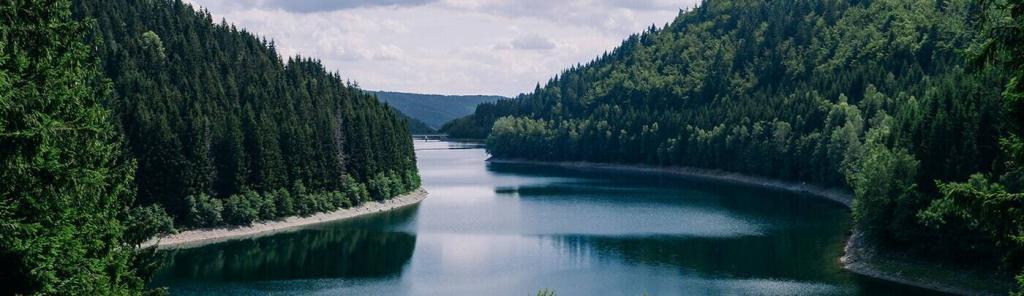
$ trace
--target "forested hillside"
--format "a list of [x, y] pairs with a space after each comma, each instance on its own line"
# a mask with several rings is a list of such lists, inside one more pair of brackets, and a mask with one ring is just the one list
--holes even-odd
[[407, 123], [408, 128], [411, 134], [429, 134], [436, 133], [436, 130], [425, 123], [415, 118], [410, 117], [392, 106], [393, 111], [398, 113]]
[[973, 266], [1018, 271], [1024, 264], [1022, 195], [1021, 94], [1020, 78], [1022, 5], [1020, 0], [979, 2], [967, 0], [801, 0], [797, 1], [709, 0], [691, 11], [682, 12], [673, 23], [629, 37], [618, 48], [587, 64], [568, 69], [528, 95], [478, 107], [474, 115], [451, 122], [443, 129], [454, 137], [488, 137], [488, 149], [495, 157], [696, 167], [716, 169], [852, 189], [856, 195], [853, 210], [856, 226], [879, 245]]
[[323, 67], [319, 61], [304, 57], [280, 58], [273, 43], [223, 22], [215, 24], [208, 12], [198, 11], [178, 0], [133, 1], [129, 0], [83, 0], [73, 2], [76, 18], [96, 21], [89, 38], [103, 71], [112, 82], [113, 94], [105, 103], [114, 112], [138, 168], [135, 175], [139, 216], [148, 219], [139, 225], [161, 225], [163, 209], [182, 227], [214, 226], [226, 223], [245, 224], [257, 220], [324, 211], [350, 206], [372, 198], [382, 200], [419, 187], [411, 139], [404, 120], [383, 103]]
[[450, 95], [434, 95], [379, 91], [374, 93], [381, 101], [386, 102], [410, 117], [420, 120], [432, 128], [437, 129], [447, 122], [457, 118], [471, 114], [479, 104], [497, 101], [506, 97], [475, 95], [460, 96]]

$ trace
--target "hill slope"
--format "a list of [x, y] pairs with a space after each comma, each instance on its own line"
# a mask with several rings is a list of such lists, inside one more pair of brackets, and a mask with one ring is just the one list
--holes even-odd
[[[1024, 149], [999, 143], [1015, 143], [1010, 135], [1022, 123], [1006, 113], [1002, 93], [1010, 75], [1002, 66], [972, 67], [966, 54], [986, 44], [982, 10], [974, 1], [886, 0], [861, 1], [841, 0], [765, 1], [753, 0], [708, 0], [692, 11], [684, 12], [670, 25], [632, 36], [617, 49], [588, 64], [566, 70], [544, 86], [518, 98], [479, 106], [473, 115], [449, 123], [442, 129], [454, 137], [488, 137], [488, 151], [498, 158], [683, 166], [716, 169], [852, 189], [857, 194], [853, 207], [856, 226], [879, 245], [973, 266], [1021, 268], [1023, 243], [1008, 241], [1019, 228], [1004, 228], [1020, 220], [1019, 207], [973, 216], [948, 205], [976, 200], [1024, 200], [1019, 192], [1022, 183], [1013, 157]], [[996, 21], [1009, 19], [1009, 10], [992, 11]], [[1005, 38], [1013, 49], [1020, 39]]]
[[393, 111], [399, 114], [400, 117], [407, 122], [407, 126], [411, 134], [429, 134], [436, 133], [436, 130], [425, 123], [415, 118], [410, 117], [392, 106]]
[[244, 225], [255, 220], [325, 211], [359, 203], [369, 198], [386, 199], [420, 186], [411, 139], [406, 122], [386, 105], [327, 70], [316, 60], [297, 56], [283, 61], [272, 43], [226, 23], [214, 24], [210, 15], [178, 0], [135, 1], [131, 0], [74, 0], [75, 16], [96, 21], [90, 37], [106, 75], [112, 80], [114, 95], [106, 104], [114, 110], [138, 168], [135, 175], [139, 206], [153, 205], [166, 210], [180, 226], [199, 227], [228, 223]]
[[493, 102], [507, 98], [498, 96], [469, 95], [463, 96], [418, 94], [380, 91], [375, 93], [381, 102], [386, 102], [410, 117], [417, 119], [425, 123], [433, 129], [438, 129], [445, 123], [454, 119], [472, 114], [477, 105], [488, 102]]

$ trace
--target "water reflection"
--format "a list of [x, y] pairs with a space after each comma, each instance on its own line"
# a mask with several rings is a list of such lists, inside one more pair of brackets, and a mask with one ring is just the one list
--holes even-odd
[[417, 143], [417, 156], [423, 182], [431, 196], [417, 207], [258, 238], [170, 252], [155, 285], [169, 285], [173, 294], [213, 295], [529, 295], [543, 288], [555, 289], [561, 295], [883, 295], [929, 295], [928, 291], [863, 278], [841, 270], [838, 260], [849, 224], [849, 214], [843, 207], [827, 202], [776, 191], [692, 179], [640, 174], [602, 173], [544, 167], [484, 163], [488, 155], [481, 149], [453, 149], [467, 146], [441, 142]]
[[[705, 180], [637, 174], [589, 172], [555, 168], [541, 170], [514, 165], [492, 164], [487, 169], [499, 173], [538, 174], [558, 178], [574, 175], [584, 175], [584, 179], [561, 182], [500, 187], [495, 190], [496, 195], [516, 199], [521, 204], [541, 203], [538, 216], [554, 215], [571, 216], [570, 221], [555, 223], [558, 219], [540, 217], [528, 220], [545, 224], [535, 226], [557, 234], [543, 236], [568, 253], [586, 252], [577, 256], [611, 259], [634, 264], [679, 268], [704, 277], [768, 278], [795, 281], [832, 281], [845, 274], [835, 262], [841, 253], [847, 214], [842, 207], [824, 202], [810, 202], [788, 193], [740, 186], [722, 186]], [[570, 231], [556, 231], [563, 224], [574, 228]], [[587, 228], [601, 229], [596, 232], [581, 227]], [[614, 213], [600, 214], [609, 209]]]
[[232, 241], [205, 247], [166, 251], [164, 268], [154, 281], [159, 284], [164, 280], [218, 282], [242, 282], [305, 279], [346, 278], [379, 278], [399, 275], [410, 260], [416, 245], [416, 234], [399, 230], [415, 216], [415, 207], [398, 211], [378, 214], [349, 221], [342, 221], [284, 233], [250, 239]]
[[[631, 264], [659, 266], [685, 270], [696, 276], [711, 278], [769, 278], [781, 280], [819, 282], [831, 280], [842, 271], [837, 268], [828, 268], [838, 256], [833, 245], [834, 241], [827, 239], [808, 240], [791, 236], [750, 236], [726, 238], [705, 238], [660, 236], [623, 238], [624, 237], [578, 236], [573, 235], [550, 237], [555, 246], [569, 252], [585, 250], [587, 256], [599, 258], [611, 258]], [[831, 257], [823, 254], [836, 255]]]

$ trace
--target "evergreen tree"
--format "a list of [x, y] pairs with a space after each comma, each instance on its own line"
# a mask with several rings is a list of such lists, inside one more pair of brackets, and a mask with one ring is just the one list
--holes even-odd
[[[628, 37], [619, 47], [586, 64], [567, 69], [533, 91], [517, 98], [479, 105], [473, 115], [450, 122], [441, 130], [456, 138], [487, 138], [489, 153], [500, 158], [640, 164], [716, 169], [852, 190], [855, 196], [853, 212], [857, 228], [868, 233], [875, 244], [935, 258], [989, 268], [1021, 269], [1024, 265], [1019, 193], [1021, 189], [1022, 135], [1021, 54], [1024, 42], [1020, 15], [1024, 12], [1019, 0], [972, 1], [886, 0], [803, 0], [799, 1], [715, 0], [683, 12], [670, 24]], [[990, 67], [975, 67], [969, 54], [981, 48]]]
[[[336, 73], [328, 72], [319, 61], [304, 57], [281, 59], [272, 43], [226, 23], [214, 24], [208, 12], [198, 11], [178, 0], [135, 1], [123, 0], [83, 0], [74, 2], [74, 10], [79, 18], [97, 20], [89, 37], [102, 64], [102, 69], [113, 81], [113, 96], [105, 102], [114, 112], [124, 134], [131, 154], [137, 161], [138, 207], [156, 205], [164, 209], [180, 225], [188, 227], [213, 226], [226, 222], [244, 224], [252, 221], [248, 205], [263, 203], [243, 197], [249, 192], [264, 197], [299, 182], [318, 196], [327, 196], [345, 189], [344, 175], [352, 175], [356, 183], [367, 183], [379, 173], [403, 183], [401, 187], [409, 190], [388, 190], [382, 199], [409, 191], [418, 178], [403, 177], [416, 174], [415, 159], [407, 122], [392, 109], [355, 85], [346, 82]], [[294, 201], [279, 201], [286, 209], [265, 212], [289, 212], [293, 209], [326, 209]], [[310, 203], [320, 202], [305, 195], [294, 194], [272, 194], [276, 197], [302, 198]]]
[[72, 19], [69, 1], [33, 1], [13, 0], [0, 3], [0, 167], [0, 192], [0, 279], [6, 294], [127, 295], [140, 293], [144, 285], [133, 269], [134, 248], [125, 239], [125, 226], [120, 221], [125, 218], [134, 192], [132, 185], [133, 166], [123, 154], [120, 138], [109, 113], [99, 103], [110, 95], [108, 84], [97, 69], [89, 49], [82, 41], [89, 27]]

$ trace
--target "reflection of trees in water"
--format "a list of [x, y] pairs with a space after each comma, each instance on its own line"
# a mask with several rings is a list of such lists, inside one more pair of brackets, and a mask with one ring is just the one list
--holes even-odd
[[779, 235], [718, 238], [661, 236], [639, 237], [569, 236], [558, 236], [550, 238], [556, 247], [571, 253], [588, 252], [581, 255], [638, 264], [682, 269], [695, 272], [702, 277], [767, 278], [800, 281], [826, 281], [841, 273], [838, 261], [842, 245], [836, 243], [836, 237], [824, 236], [803, 236], [807, 234], [785, 234]]
[[[650, 236], [604, 236], [582, 235], [554, 236], [550, 238], [556, 247], [579, 256], [603, 258], [631, 263], [684, 269], [709, 277], [769, 278], [802, 281], [826, 281], [845, 276], [838, 263], [849, 222], [848, 214], [843, 208], [826, 201], [805, 198], [794, 194], [757, 188], [675, 178], [659, 178], [628, 176], [610, 176], [603, 178], [590, 178], [567, 183], [561, 182], [498, 189], [498, 194], [517, 194], [521, 200], [554, 201], [565, 199], [582, 199], [614, 206], [620, 203], [625, 207], [641, 203], [651, 203], [657, 206], [703, 209], [710, 213], [719, 213], [750, 223], [765, 226], [765, 235], [733, 237], [701, 237], [664, 235]], [[520, 174], [530, 173], [524, 168], [502, 168]]]
[[[380, 230], [380, 225], [403, 221], [412, 215], [406, 208], [399, 213], [389, 213], [319, 228], [278, 234], [261, 238], [233, 241], [205, 247], [168, 251], [165, 255], [164, 269], [158, 274], [156, 282], [167, 280], [233, 281], [255, 281], [326, 278], [352, 278], [385, 277], [399, 274], [412, 257], [417, 237], [409, 233]], [[376, 227], [368, 226], [376, 221]]]
[[765, 279], [811, 283], [846, 283], [855, 287], [858, 295], [937, 295], [934, 291], [918, 288], [856, 275], [842, 270], [839, 261], [845, 236], [841, 233], [835, 237], [789, 233], [779, 235], [726, 238], [695, 238], [658, 236], [629, 238], [589, 236], [557, 236], [549, 238], [554, 246], [571, 254], [583, 257], [600, 258], [633, 264], [674, 268], [705, 278]]

